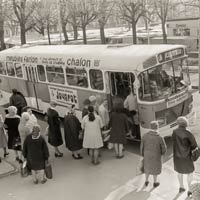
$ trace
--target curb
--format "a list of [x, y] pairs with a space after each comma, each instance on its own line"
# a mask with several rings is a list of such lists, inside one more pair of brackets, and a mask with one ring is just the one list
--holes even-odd
[[8, 176], [18, 173], [19, 171], [15, 165], [6, 160], [3, 159], [1, 160], [12, 166], [13, 168], [14, 169], [10, 171], [3, 174], [0, 174], [0, 179], [5, 177]]

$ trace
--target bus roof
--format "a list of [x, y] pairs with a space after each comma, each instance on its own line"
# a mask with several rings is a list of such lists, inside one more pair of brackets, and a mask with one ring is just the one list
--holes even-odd
[[[95, 60], [100, 60], [98, 68], [106, 70], [113, 70], [117, 71], [118, 70], [131, 71], [136, 70], [140, 71], [144, 70], [143, 67], [143, 63], [148, 59], [160, 53], [185, 46], [181, 45], [127, 45], [123, 44], [121, 45], [116, 45], [55, 45], [33, 46], [28, 46], [16, 47], [2, 51], [0, 53], [0, 57], [5, 56], [35, 56], [40, 58], [45, 57], [59, 58], [63, 58], [63, 60], [72, 59], [82, 59], [94, 61]], [[91, 65], [92, 68], [96, 66]]]

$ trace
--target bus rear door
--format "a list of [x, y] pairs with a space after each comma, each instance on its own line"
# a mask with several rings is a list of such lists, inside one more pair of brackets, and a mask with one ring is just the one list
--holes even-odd
[[32, 108], [37, 110], [41, 110], [40, 107], [40, 105], [38, 101], [37, 86], [38, 88], [38, 78], [36, 68], [35, 66], [28, 65], [30, 66], [25, 66], [25, 68], [27, 76], [27, 88], [29, 96], [30, 101], [29, 99], [28, 105], [32, 107]]

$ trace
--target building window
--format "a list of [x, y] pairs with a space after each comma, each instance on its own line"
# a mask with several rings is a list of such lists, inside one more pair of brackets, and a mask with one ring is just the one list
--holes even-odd
[[15, 63], [15, 66], [16, 76], [20, 78], [23, 78], [23, 74], [21, 64], [17, 63]]
[[176, 28], [178, 29], [173, 29], [173, 35], [176, 36], [190, 36], [190, 29], [188, 28]]
[[47, 65], [46, 68], [47, 74], [47, 78], [49, 82], [57, 83], [60, 84], [64, 84], [65, 82], [64, 77], [64, 73], [62, 67], [58, 67], [53, 65]]
[[91, 69], [89, 72], [90, 78], [90, 82], [92, 90], [93, 89], [99, 90], [103, 90], [104, 88], [103, 80], [103, 76], [102, 71], [94, 69]]
[[14, 67], [12, 62], [7, 62], [6, 65], [8, 76], [15, 76], [15, 72]]
[[0, 62], [0, 74], [5, 75], [7, 74], [5, 66], [3, 62]]
[[88, 86], [88, 82], [87, 71], [85, 69], [81, 69], [73, 68], [66, 67], [66, 74], [67, 82], [69, 85], [82, 87], [87, 88]]
[[45, 70], [43, 65], [37, 65], [38, 76], [40, 81], [46, 81], [46, 79]]

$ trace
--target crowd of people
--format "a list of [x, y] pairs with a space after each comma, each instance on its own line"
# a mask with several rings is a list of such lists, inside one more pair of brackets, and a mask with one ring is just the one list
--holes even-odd
[[[104, 132], [109, 133], [109, 143], [113, 144], [116, 158], [120, 159], [124, 157], [124, 145], [126, 142], [127, 133], [129, 133], [134, 137], [133, 133], [137, 130], [139, 125], [135, 117], [138, 113], [135, 95], [131, 91], [124, 102], [116, 101], [113, 109], [110, 114], [108, 110], [108, 100], [104, 98], [98, 106], [96, 96], [91, 96], [83, 102], [84, 106], [82, 113], [82, 121], [80, 122], [76, 115], [75, 105], [71, 106], [70, 111], [66, 113], [63, 120], [64, 134], [64, 142], [61, 134], [61, 121], [58, 113], [56, 109], [57, 104], [52, 100], [46, 114], [48, 142], [55, 150], [54, 155], [57, 159], [63, 157], [63, 153], [60, 150], [60, 146], [64, 143], [71, 153], [75, 160], [83, 159], [81, 152], [82, 147], [88, 149], [88, 153], [91, 158], [91, 163], [97, 166], [100, 162], [100, 148], [104, 146]], [[8, 156], [7, 148], [13, 150], [16, 156], [16, 160], [21, 164], [26, 162], [33, 175], [33, 180], [36, 185], [38, 182], [45, 183], [46, 179], [44, 170], [49, 158], [49, 153], [48, 146], [41, 132], [41, 128], [38, 124], [38, 120], [32, 112], [31, 108], [27, 107], [27, 104], [21, 94], [14, 89], [13, 94], [10, 98], [10, 105], [7, 109], [5, 119], [0, 116], [0, 146], [4, 151], [3, 157]], [[179, 191], [181, 193], [185, 191], [183, 183], [183, 174], [187, 174], [188, 192], [188, 196], [192, 195], [191, 190], [192, 175], [194, 171], [194, 164], [191, 155], [192, 150], [197, 149], [197, 144], [195, 139], [191, 132], [187, 130], [188, 122], [185, 117], [179, 117], [177, 120], [179, 127], [172, 132], [173, 148], [174, 168], [177, 173], [180, 186]], [[149, 182], [149, 176], [153, 174], [153, 186], [157, 188], [160, 184], [157, 179], [162, 170], [162, 157], [166, 152], [167, 148], [164, 140], [159, 134], [159, 123], [153, 120], [150, 124], [150, 131], [143, 136], [141, 140], [141, 154], [143, 158], [143, 163], [145, 178], [144, 186], [148, 186]], [[131, 123], [127, 116], [131, 117], [132, 121]], [[129, 113], [124, 112], [125, 107]], [[6, 138], [5, 129], [8, 133]]]

